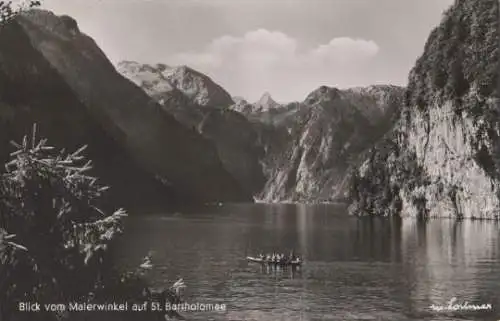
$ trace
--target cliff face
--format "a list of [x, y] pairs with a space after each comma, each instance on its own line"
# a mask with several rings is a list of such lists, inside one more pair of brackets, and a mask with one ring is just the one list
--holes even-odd
[[37, 10], [20, 17], [0, 31], [0, 114], [2, 137], [0, 151], [4, 155], [8, 152], [7, 139], [16, 138], [29, 131], [32, 122], [37, 122], [42, 134], [53, 144], [71, 150], [83, 144], [90, 144], [90, 158], [95, 160], [96, 169], [115, 190], [124, 189], [131, 195], [155, 188], [157, 195], [165, 196], [170, 194], [188, 201], [224, 201], [250, 200], [250, 195], [244, 192], [233, 178], [223, 167], [212, 144], [194, 131], [187, 129], [161, 110], [161, 106], [156, 103], [139, 88], [119, 74], [91, 38], [80, 32], [75, 21], [68, 17], [58, 17], [51, 13]]
[[[387, 124], [402, 102], [403, 88], [390, 86], [376, 86], [345, 91], [323, 86], [308, 95], [304, 102], [299, 104], [290, 104], [282, 108], [272, 116], [274, 121], [272, 127], [261, 125], [263, 141], [266, 148], [266, 173], [269, 178], [259, 199], [267, 202], [288, 201], [301, 201], [309, 202], [338, 200], [344, 198], [344, 182], [350, 166], [357, 162], [358, 155], [386, 131]], [[379, 118], [369, 117], [375, 113]]]
[[173, 115], [177, 120], [188, 128], [192, 128], [213, 143], [224, 166], [231, 175], [236, 178], [242, 188], [249, 194], [253, 195], [261, 189], [265, 182], [261, 164], [264, 152], [263, 148], [258, 144], [257, 132], [249, 121], [241, 114], [228, 108], [234, 102], [228, 93], [208, 77], [188, 67], [168, 67], [162, 64], [154, 65], [140, 64], [136, 62], [127, 61], [119, 63], [117, 67], [118, 71], [138, 85], [161, 105], [164, 112], [169, 115]]
[[499, 67], [499, 4], [497, 0], [458, 0], [445, 14], [441, 23], [430, 35], [422, 55], [411, 72], [404, 105], [397, 123], [390, 133], [369, 152], [362, 166], [355, 171], [350, 187], [353, 202], [350, 207], [351, 213], [358, 215], [386, 215], [489, 218], [499, 218], [500, 208], [500, 168], [499, 164], [500, 106], [498, 82]]

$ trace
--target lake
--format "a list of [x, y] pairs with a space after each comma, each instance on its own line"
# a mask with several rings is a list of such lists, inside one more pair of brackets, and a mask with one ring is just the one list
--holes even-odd
[[[154, 267], [149, 276], [154, 286], [170, 285], [181, 276], [186, 282], [185, 298], [188, 303], [225, 304], [226, 311], [189, 311], [182, 313], [190, 320], [385, 320], [403, 321], [408, 320], [500, 320], [500, 271], [499, 226], [496, 222], [473, 221], [433, 220], [424, 223], [412, 219], [356, 218], [347, 216], [345, 207], [338, 205], [293, 205], [234, 204], [185, 209], [174, 212], [131, 216], [126, 221], [126, 232], [119, 249], [124, 266], [137, 266], [148, 252], [152, 250]], [[259, 265], [246, 262], [245, 255], [256, 255], [261, 251], [267, 252], [278, 251], [288, 253], [292, 248], [306, 260], [299, 270], [263, 268]]]

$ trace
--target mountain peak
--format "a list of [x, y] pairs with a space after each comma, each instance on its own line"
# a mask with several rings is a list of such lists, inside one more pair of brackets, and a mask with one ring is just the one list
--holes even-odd
[[323, 85], [313, 91], [306, 97], [305, 102], [311, 105], [317, 103], [315, 102], [329, 101], [333, 100], [339, 97], [340, 93], [340, 90], [334, 87], [330, 87], [326, 86]]
[[173, 68], [163, 73], [163, 76], [175, 87], [183, 92], [188, 97], [196, 103], [202, 106], [220, 107], [225, 108], [230, 106], [234, 103], [232, 98], [227, 91], [208, 76], [185, 65], [181, 65]]
[[81, 33], [77, 21], [73, 18], [67, 15], [57, 15], [51, 11], [43, 9], [31, 9], [23, 12], [19, 17], [21, 20], [25, 18], [37, 27], [51, 34], [68, 40], [80, 35]]
[[267, 91], [266, 92], [265, 91], [261, 97], [262, 98], [271, 98], [271, 94]]
[[261, 97], [255, 104], [255, 106], [261, 109], [262, 111], [276, 108], [280, 106], [272, 97], [269, 92], [265, 92]]
[[261, 97], [259, 100], [261, 102], [263, 102], [274, 101], [270, 93], [266, 91]]
[[157, 69], [161, 72], [163, 72], [167, 70], [173, 68], [165, 64], [161, 63], [158, 63], [155, 65], [156, 69]]

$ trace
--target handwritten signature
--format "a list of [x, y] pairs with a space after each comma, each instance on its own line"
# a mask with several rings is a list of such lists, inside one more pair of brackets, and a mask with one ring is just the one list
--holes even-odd
[[445, 305], [439, 305], [433, 304], [429, 307], [434, 311], [438, 312], [453, 311], [477, 311], [492, 310], [492, 304], [488, 303], [477, 304], [473, 304], [466, 301], [462, 302], [458, 302], [458, 298], [454, 297]]

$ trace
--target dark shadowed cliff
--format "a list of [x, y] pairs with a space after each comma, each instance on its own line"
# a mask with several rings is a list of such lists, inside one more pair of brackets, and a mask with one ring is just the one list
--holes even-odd
[[431, 32], [422, 54], [409, 74], [409, 83], [404, 106], [392, 131], [369, 152], [362, 166], [357, 169], [350, 186], [352, 199], [351, 212], [358, 215], [387, 215], [492, 218], [499, 218], [500, 208], [500, 148], [499, 63], [499, 2], [495, 0], [458, 0], [445, 14], [440, 25]]
[[[69, 149], [74, 149], [83, 144], [89, 144], [89, 157], [95, 160], [95, 167], [105, 182], [112, 185], [115, 190], [132, 195], [152, 196], [153, 191], [159, 197], [171, 197], [188, 201], [237, 201], [250, 200], [250, 193], [245, 193], [233, 177], [224, 169], [212, 144], [196, 132], [181, 125], [138, 87], [118, 73], [92, 39], [80, 32], [75, 21], [69, 17], [59, 17], [47, 11], [32, 11], [0, 30], [0, 102], [1, 140], [0, 150], [3, 159], [9, 150], [5, 142], [12, 138], [18, 139], [28, 131], [33, 122], [37, 122], [42, 135], [46, 136], [52, 144]], [[137, 201], [143, 200], [138, 196]]]

